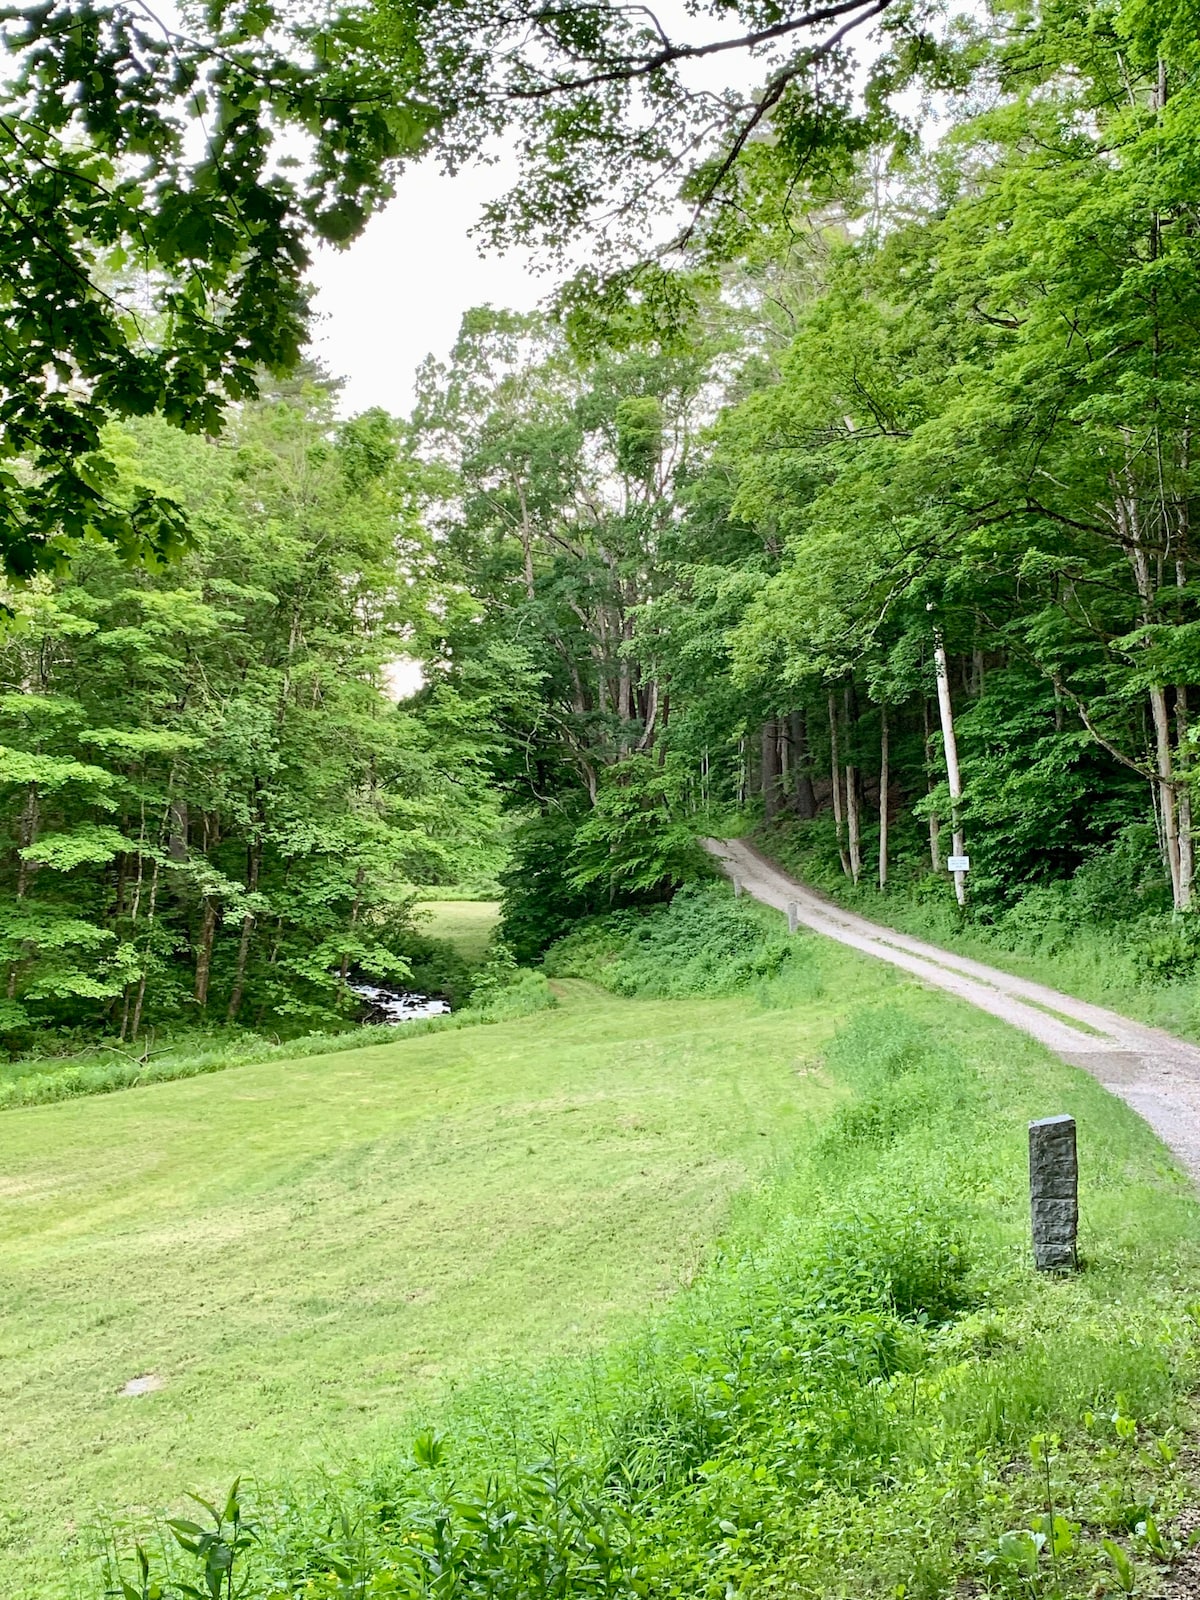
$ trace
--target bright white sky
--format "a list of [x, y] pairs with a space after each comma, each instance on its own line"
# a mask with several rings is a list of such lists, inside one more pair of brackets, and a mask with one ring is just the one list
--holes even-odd
[[[525, 251], [482, 257], [468, 230], [478, 221], [484, 202], [505, 192], [517, 178], [517, 160], [502, 153], [497, 165], [474, 167], [451, 179], [429, 164], [412, 169], [400, 180], [397, 196], [346, 251], [320, 249], [310, 275], [317, 287], [315, 352], [333, 374], [346, 380], [341, 409], [348, 414], [376, 405], [400, 416], [412, 407], [415, 371], [428, 354], [447, 357], [465, 310], [486, 303], [522, 311], [531, 310], [553, 291], [554, 278], [533, 271], [533, 257]], [[688, 68], [688, 82], [716, 89], [735, 81], [744, 91], [759, 80], [763, 66], [738, 54], [715, 56]], [[669, 31], [695, 39], [720, 35], [719, 17], [689, 17], [685, 0], [660, 0], [655, 9]], [[873, 30], [864, 30], [857, 43], [861, 51], [870, 52]]]
[[[495, 165], [471, 168], [451, 180], [431, 164], [410, 170], [401, 180], [396, 197], [347, 251], [321, 250], [309, 275], [318, 287], [315, 350], [333, 374], [346, 380], [341, 408], [349, 414], [377, 404], [394, 414], [405, 414], [412, 405], [415, 370], [428, 354], [447, 356], [465, 310], [486, 303], [521, 311], [531, 310], [555, 288], [554, 277], [534, 272], [529, 252], [483, 258], [467, 231], [478, 221], [484, 203], [510, 189], [518, 174], [516, 158], [502, 154]], [[716, 56], [688, 67], [687, 82], [716, 89], [736, 81], [744, 90], [758, 81], [762, 67], [739, 54]], [[694, 40], [720, 36], [728, 18], [691, 17], [685, 0], [659, 0], [654, 11], [669, 32]]]
[[450, 179], [431, 164], [410, 170], [400, 180], [397, 196], [347, 251], [320, 250], [310, 275], [318, 287], [315, 350], [333, 374], [346, 380], [342, 407], [348, 414], [379, 405], [394, 414], [405, 414], [412, 404], [415, 370], [429, 353], [447, 356], [465, 310], [486, 303], [529, 311], [553, 288], [550, 278], [535, 275], [525, 253], [482, 258], [468, 231], [477, 221], [484, 203], [510, 185], [513, 169], [503, 162], [500, 166], [474, 168]]

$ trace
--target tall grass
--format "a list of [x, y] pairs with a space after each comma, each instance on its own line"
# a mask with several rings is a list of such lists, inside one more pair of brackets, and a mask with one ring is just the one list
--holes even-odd
[[[1200, 1341], [1188, 1287], [1200, 1266], [1200, 1206], [1146, 1126], [1097, 1085], [992, 1020], [898, 980], [889, 1004], [861, 1009], [832, 1041], [821, 1068], [839, 1089], [838, 1109], [743, 1206], [694, 1286], [636, 1340], [585, 1368], [488, 1374], [422, 1422], [391, 1455], [349, 1481], [259, 1492], [246, 1537], [241, 1502], [197, 1515], [195, 1529], [148, 1543], [141, 1567], [128, 1537], [115, 1539], [92, 1593], [123, 1580], [138, 1600], [156, 1583], [204, 1585], [205, 1561], [232, 1593], [256, 1597], [438, 1596], [438, 1600], [775, 1595], [941, 1597], [963, 1582], [1022, 1596], [1095, 1593], [1118, 1582], [1105, 1539], [1138, 1576], [1171, 1557], [1170, 1519], [1193, 1492], [1177, 1446], [1188, 1393], [1196, 1381]], [[637, 924], [624, 917], [597, 923], [551, 952], [550, 967], [609, 980], [631, 994], [728, 980], [706, 963], [699, 922], [717, 928], [741, 987], [776, 1005], [801, 973], [819, 969], [814, 940], [781, 941], [778, 920], [707, 889]], [[1083, 1272], [1064, 1277], [1035, 1274], [1028, 1255], [1025, 1159], [1027, 1120], [1062, 1109], [1078, 1117], [1083, 1165]]]

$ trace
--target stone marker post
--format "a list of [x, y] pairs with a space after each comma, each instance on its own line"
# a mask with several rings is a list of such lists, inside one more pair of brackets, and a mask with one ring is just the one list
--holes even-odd
[[796, 934], [799, 925], [798, 908], [795, 902], [789, 902], [788, 907], [788, 930], [789, 934]]
[[743, 886], [740, 877], [735, 874], [732, 876], [733, 890], [735, 898], [741, 896], [743, 892]]
[[1040, 1270], [1063, 1270], [1075, 1267], [1078, 1218], [1078, 1173], [1075, 1120], [1065, 1113], [1029, 1123], [1029, 1148], [1032, 1239], [1036, 1267]]

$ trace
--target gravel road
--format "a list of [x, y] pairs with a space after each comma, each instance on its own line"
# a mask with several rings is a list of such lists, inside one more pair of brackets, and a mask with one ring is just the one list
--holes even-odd
[[707, 840], [706, 846], [737, 886], [755, 898], [786, 913], [793, 904], [801, 925], [902, 969], [921, 980], [949, 992], [1033, 1036], [1066, 1061], [1084, 1069], [1137, 1110], [1198, 1182], [1200, 1178], [1200, 1048], [1113, 1012], [897, 932], [837, 906], [796, 881], [743, 840]]

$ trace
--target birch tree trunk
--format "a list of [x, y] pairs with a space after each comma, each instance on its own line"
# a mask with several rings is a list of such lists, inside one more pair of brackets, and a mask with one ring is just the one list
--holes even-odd
[[1163, 837], [1175, 909], [1187, 909], [1190, 897], [1185, 896], [1182, 879], [1179, 829], [1170, 738], [1170, 724], [1163, 687], [1155, 685], [1150, 687], [1149, 696], [1155, 745], [1155, 767], [1158, 785]]
[[[1190, 906], [1193, 894], [1195, 867], [1190, 786], [1190, 774], [1185, 763], [1189, 746], [1189, 707], [1187, 686], [1179, 683], [1175, 690], [1176, 757], [1185, 756], [1183, 771], [1178, 771], [1178, 814], [1181, 888], [1186, 902]], [[1180, 498], [1177, 511], [1177, 533], [1175, 563], [1176, 586], [1180, 589], [1186, 588], [1188, 580], [1187, 568], [1190, 542], [1190, 518], [1188, 498], [1185, 492]], [[1185, 479], [1190, 463], [1190, 433], [1185, 430], [1181, 450], [1181, 466]]]
[[[935, 627], [934, 638], [937, 687], [951, 807], [952, 844], [955, 856], [962, 856], [965, 852], [961, 821], [960, 806], [962, 791], [946, 654], [941, 630]], [[955, 870], [954, 877], [956, 898], [960, 907], [966, 905], [965, 873]]]
[[854, 766], [848, 764], [845, 769], [848, 849], [850, 872], [853, 883], [857, 886], [861, 873], [861, 842], [859, 796], [858, 791], [858, 772]]
[[[1164, 687], [1155, 683], [1148, 690], [1154, 741], [1155, 774], [1164, 851], [1172, 889], [1175, 910], [1189, 909], [1191, 901], [1191, 873], [1185, 883], [1180, 838], [1180, 819], [1177, 805], [1176, 782], [1172, 756], [1170, 720]], [[1131, 565], [1144, 623], [1149, 625], [1158, 620], [1156, 605], [1157, 586], [1142, 533], [1141, 517], [1131, 473], [1127, 468], [1124, 483], [1115, 484], [1115, 506], [1117, 529]]]
[[831, 751], [832, 800], [838, 848], [842, 871], [848, 878], [851, 874], [851, 865], [845, 849], [842, 804], [842, 785], [838, 732], [838, 720], [835, 694], [831, 691], [828, 698], [828, 709]]
[[[1180, 772], [1177, 763], [1175, 775], [1177, 786], [1177, 816], [1180, 868], [1181, 897], [1185, 907], [1190, 908], [1193, 896], [1195, 868], [1190, 789], [1186, 772]], [[1179, 684], [1175, 690], [1176, 754], [1187, 749], [1189, 721], [1187, 687]]]

